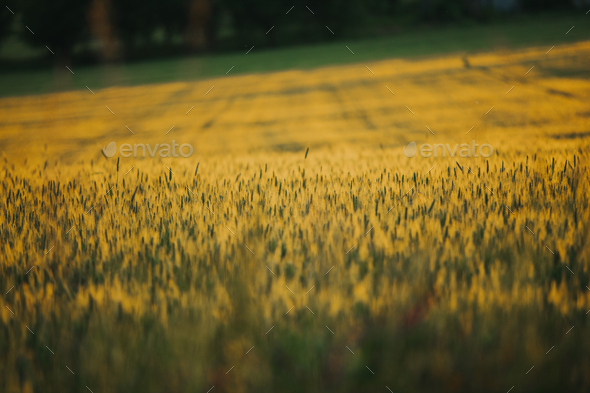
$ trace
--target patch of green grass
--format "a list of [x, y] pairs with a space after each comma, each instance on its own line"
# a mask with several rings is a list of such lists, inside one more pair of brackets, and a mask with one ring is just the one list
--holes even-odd
[[[529, 46], [544, 45], [549, 48], [553, 45], [590, 39], [590, 27], [584, 15], [551, 15], [525, 16], [491, 24], [456, 27], [426, 28], [393, 36], [352, 41], [327, 43], [308, 46], [259, 51], [255, 48], [246, 55], [248, 47], [241, 53], [165, 59], [108, 66], [71, 66], [75, 74], [65, 79], [56, 77], [56, 69], [4, 72], [0, 77], [0, 96], [8, 96], [47, 93], [59, 90], [85, 89], [88, 85], [92, 90], [117, 85], [137, 85], [185, 80], [193, 80], [223, 76], [231, 69], [229, 75], [297, 69], [310, 69], [322, 66], [379, 60], [398, 57], [402, 58], [441, 55], [446, 53], [486, 51], [499, 48], [516, 48]], [[64, 66], [63, 73], [70, 74]], [[566, 35], [567, 31], [575, 25], [573, 29]], [[345, 48], [346, 44], [354, 53]]]

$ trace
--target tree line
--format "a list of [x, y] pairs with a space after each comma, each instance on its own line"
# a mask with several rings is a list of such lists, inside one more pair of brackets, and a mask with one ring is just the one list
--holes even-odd
[[[202, 51], [233, 50], [254, 45], [259, 47], [278, 46], [324, 41], [329, 39], [355, 36], [359, 30], [376, 23], [386, 25], [395, 19], [408, 23], [446, 23], [468, 18], [483, 21], [499, 13], [528, 12], [580, 6], [584, 0], [334, 0], [314, 1], [292, 0], [54, 0], [8, 0], [0, 15], [0, 43], [12, 34], [34, 47], [46, 47], [60, 57], [69, 58], [75, 50], [82, 48], [107, 60], [115, 60], [136, 55], [154, 48], [175, 48], [181, 51]], [[269, 33], [269, 29], [276, 25], [281, 27]]]

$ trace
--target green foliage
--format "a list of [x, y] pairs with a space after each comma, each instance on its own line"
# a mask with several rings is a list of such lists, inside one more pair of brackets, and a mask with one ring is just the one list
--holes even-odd
[[90, 35], [88, 26], [87, 13], [90, 0], [80, 0], [73, 2], [66, 0], [43, 1], [35, 0], [24, 0], [19, 6], [23, 24], [31, 29], [33, 33], [25, 28], [21, 30], [21, 38], [32, 45], [42, 47], [48, 46], [58, 57], [69, 57], [75, 45], [87, 41]]
[[550, 10], [554, 11], [555, 10], [572, 8], [582, 2], [575, 2], [572, 0], [520, 0], [518, 1], [520, 8], [524, 11], [529, 11], [536, 12]]
[[[312, 3], [301, 0], [262, 1], [258, 0], [105, 0], [97, 1], [105, 7], [106, 19], [99, 22], [110, 32], [117, 46], [125, 58], [149, 57], [185, 53], [190, 50], [247, 50], [252, 47], [276, 47], [330, 41], [341, 38], [355, 38], [373, 35], [389, 34], [404, 28], [413, 28], [419, 25], [435, 25], [456, 23], [468, 20], [487, 21], [499, 13], [533, 12], [573, 8], [573, 0], [515, 0], [493, 1], [469, 0], [334, 0]], [[72, 2], [61, 0], [52, 1], [26, 0], [19, 4], [11, 0], [7, 4], [17, 15], [12, 15], [7, 9], [0, 13], [0, 41], [8, 35], [13, 21], [20, 19], [24, 24], [18, 30], [21, 39], [35, 47], [48, 47], [59, 56], [69, 56], [77, 44], [84, 44], [86, 49], [98, 47], [90, 42], [106, 38], [91, 36], [89, 26], [94, 14], [90, 7], [92, 0]], [[35, 34], [23, 27], [28, 26]]]
[[[248, 48], [252, 46], [277, 46], [318, 42], [351, 35], [354, 29], [366, 23], [368, 17], [384, 10], [391, 12], [396, 2], [369, 1], [365, 2], [354, 0], [334, 0], [325, 2], [309, 3], [301, 0], [293, 1], [284, 0], [268, 2], [252, 0], [222, 0], [221, 5], [221, 12], [228, 17], [230, 28], [233, 34], [222, 43], [225, 48]], [[266, 33], [274, 26], [272, 33]]]
[[169, 42], [173, 35], [181, 33], [186, 27], [189, 5], [189, 1], [185, 0], [169, 0], [165, 2], [154, 0], [122, 0], [112, 2], [111, 8], [109, 14], [109, 18], [124, 45], [126, 50], [133, 50], [142, 44], [148, 45], [153, 43], [152, 37], [157, 30], [164, 31], [164, 38]]
[[9, 0], [5, 3], [5, 7], [0, 12], [0, 43], [7, 37], [11, 34], [11, 28], [15, 19], [15, 15], [11, 12], [14, 12], [16, 2], [13, 0]]

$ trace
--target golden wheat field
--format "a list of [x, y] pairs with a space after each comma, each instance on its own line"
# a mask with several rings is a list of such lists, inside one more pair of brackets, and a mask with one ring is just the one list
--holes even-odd
[[[521, 392], [586, 391], [590, 388], [588, 325], [590, 304], [589, 189], [590, 81], [580, 70], [590, 62], [590, 42], [546, 48], [388, 61], [197, 81], [0, 99], [2, 142], [0, 222], [0, 391], [5, 392], [252, 392], [443, 392], [506, 391]], [[403, 147], [410, 143], [472, 144], [492, 144], [491, 157], [404, 157]], [[190, 143], [195, 150], [190, 158], [104, 156], [101, 150], [109, 144], [172, 144]]]

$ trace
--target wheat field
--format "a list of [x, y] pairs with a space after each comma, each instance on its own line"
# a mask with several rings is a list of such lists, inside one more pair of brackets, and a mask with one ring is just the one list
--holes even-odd
[[[383, 61], [371, 63], [220, 78], [204, 81], [78, 91], [0, 99], [2, 130], [0, 257], [0, 391], [212, 392], [438, 392], [505, 391], [516, 385], [514, 392], [584, 391], [590, 389], [588, 325], [589, 293], [589, 188], [590, 82], [585, 68], [590, 60], [590, 42], [546, 48]], [[194, 146], [191, 158], [105, 157], [101, 151], [106, 144], [159, 144], [174, 141]], [[489, 143], [495, 148], [491, 157], [404, 157], [403, 149], [409, 142], [458, 144]]]

